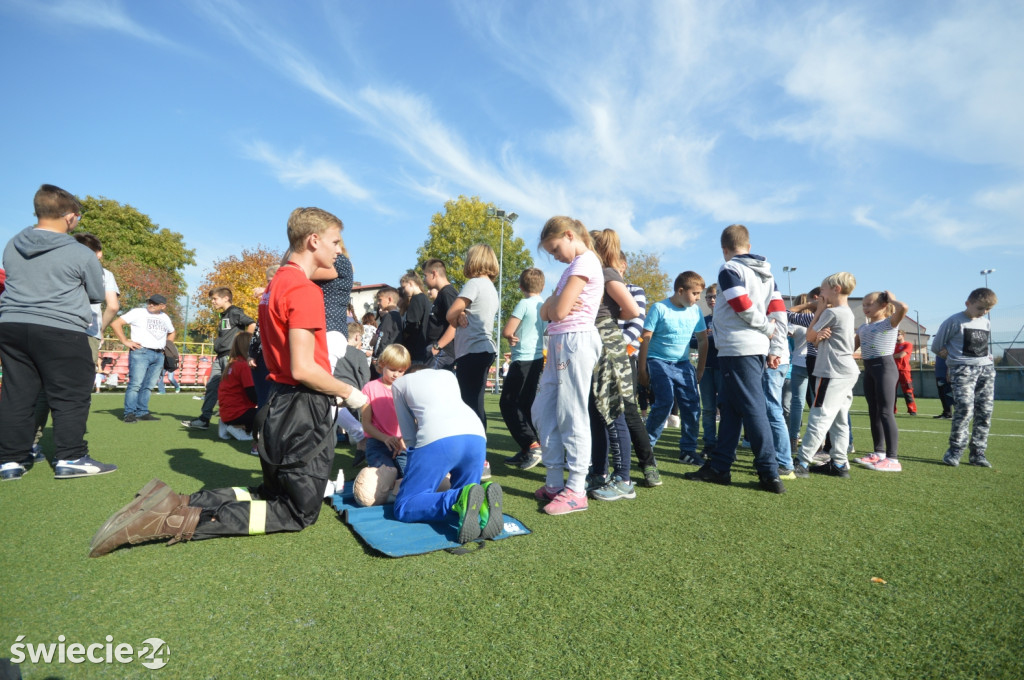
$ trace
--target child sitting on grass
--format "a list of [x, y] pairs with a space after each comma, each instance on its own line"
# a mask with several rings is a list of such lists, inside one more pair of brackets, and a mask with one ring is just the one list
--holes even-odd
[[[403, 477], [406, 461], [406, 446], [397, 420], [392, 392], [392, 384], [407, 371], [411, 363], [410, 354], [404, 346], [396, 343], [385, 348], [377, 361], [381, 377], [366, 384], [361, 390], [369, 400], [362, 410], [361, 420], [366, 439], [366, 455], [367, 467], [359, 472], [354, 483], [355, 501], [362, 505], [382, 504], [388, 499], [389, 493], [396, 479]], [[376, 470], [385, 467], [392, 470]]]
[[248, 360], [248, 349], [253, 334], [243, 331], [238, 333], [232, 343], [229, 354], [229, 363], [218, 385], [218, 399], [220, 410], [220, 421], [219, 436], [223, 439], [233, 438], [245, 441], [252, 440], [252, 432], [257, 410], [255, 386]]

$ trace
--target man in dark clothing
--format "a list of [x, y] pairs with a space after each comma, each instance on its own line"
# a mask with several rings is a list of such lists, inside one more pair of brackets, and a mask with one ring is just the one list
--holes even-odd
[[200, 416], [192, 420], [181, 421], [183, 426], [194, 429], [207, 429], [217, 403], [221, 375], [227, 367], [232, 344], [237, 334], [242, 331], [255, 333], [256, 321], [247, 316], [242, 309], [232, 304], [233, 295], [231, 289], [224, 287], [218, 287], [210, 291], [209, 296], [215, 309], [220, 312], [220, 321], [214, 347], [217, 358], [212, 367], [206, 386], [203, 404]]
[[405, 315], [405, 323], [402, 336], [402, 343], [408, 350], [414, 365], [432, 363], [433, 357], [430, 351], [430, 343], [428, 337], [431, 302], [429, 298], [423, 291], [423, 283], [417, 274], [410, 270], [400, 280], [401, 287], [409, 302]]
[[57, 480], [114, 472], [118, 467], [91, 459], [84, 439], [95, 370], [87, 331], [93, 319], [91, 304], [105, 300], [102, 266], [93, 252], [69, 235], [81, 220], [81, 204], [75, 196], [53, 185], [42, 185], [34, 198], [37, 225], [22, 230], [5, 247], [2, 264], [6, 272], [5, 291], [0, 298], [0, 358], [4, 373], [3, 396], [0, 403], [0, 480], [19, 480], [33, 464], [31, 450], [35, 428], [34, 410], [39, 392], [44, 391], [53, 413], [53, 435], [56, 453], [54, 469]]
[[401, 314], [398, 310], [397, 304], [399, 296], [396, 289], [386, 286], [376, 293], [376, 304], [378, 312], [378, 324], [377, 331], [374, 337], [370, 369], [372, 379], [377, 379], [381, 375], [376, 366], [376, 361], [387, 346], [394, 343], [400, 343], [404, 325]]
[[430, 289], [438, 292], [430, 313], [427, 337], [434, 360], [433, 368], [453, 370], [455, 360], [453, 344], [456, 328], [449, 324], [446, 317], [449, 309], [458, 296], [458, 291], [448, 280], [445, 265], [440, 259], [427, 260], [423, 267], [425, 282]]

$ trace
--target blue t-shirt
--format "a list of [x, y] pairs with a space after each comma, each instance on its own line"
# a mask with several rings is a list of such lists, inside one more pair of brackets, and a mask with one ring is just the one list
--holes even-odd
[[644, 330], [653, 332], [649, 345], [647, 357], [674, 363], [689, 359], [690, 337], [696, 332], [706, 331], [706, 325], [699, 304], [684, 308], [675, 306], [669, 298], [655, 303], [649, 308], [644, 324]]
[[519, 338], [518, 343], [511, 348], [511, 361], [530, 361], [542, 358], [544, 346], [544, 333], [547, 323], [540, 318], [539, 309], [542, 305], [544, 300], [540, 295], [522, 298], [512, 312], [511, 316], [517, 318], [521, 321], [514, 334]]

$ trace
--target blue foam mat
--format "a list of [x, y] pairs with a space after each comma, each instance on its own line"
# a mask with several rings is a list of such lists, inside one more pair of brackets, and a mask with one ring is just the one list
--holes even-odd
[[[400, 557], [422, 554], [446, 549], [463, 547], [457, 540], [457, 528], [452, 522], [416, 523], [405, 523], [394, 518], [393, 503], [381, 506], [361, 507], [354, 502], [351, 482], [346, 482], [342, 492], [329, 497], [330, 503], [340, 516], [365, 543], [375, 550], [389, 557]], [[514, 536], [531, 534], [530, 530], [517, 519], [505, 513], [503, 531], [493, 540], [500, 540]]]

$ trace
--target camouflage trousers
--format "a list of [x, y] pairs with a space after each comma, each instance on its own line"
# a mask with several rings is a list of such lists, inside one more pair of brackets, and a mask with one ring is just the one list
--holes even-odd
[[970, 433], [970, 457], [985, 455], [993, 410], [995, 374], [994, 365], [965, 365], [949, 366], [949, 381], [953, 391], [954, 407], [949, 443], [949, 448], [952, 455], [959, 458], [967, 448]]
[[606, 424], [610, 424], [624, 412], [624, 400], [636, 400], [633, 388], [632, 372], [622, 332], [612, 318], [602, 318], [597, 320], [596, 325], [602, 341], [602, 351], [594, 370], [592, 389], [597, 409]]

